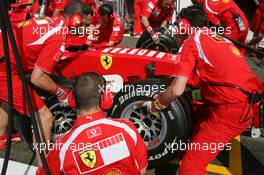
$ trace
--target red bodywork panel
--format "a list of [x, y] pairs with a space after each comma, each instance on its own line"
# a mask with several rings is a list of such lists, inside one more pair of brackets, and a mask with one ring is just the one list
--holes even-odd
[[176, 66], [175, 66], [179, 61], [176, 55], [166, 53], [162, 52], [149, 50], [145, 49], [127, 48], [123, 47], [112, 47], [104, 49], [93, 51], [71, 52], [66, 52], [64, 56], [65, 60], [62, 60], [60, 64], [57, 67], [57, 71], [63, 76], [67, 78], [72, 78], [72, 74], [77, 77], [81, 74], [85, 72], [96, 72], [102, 75], [117, 74], [121, 76], [125, 82], [129, 82], [133, 79], [141, 80], [145, 79], [147, 75], [147, 71], [146, 67], [148, 64], [155, 63], [155, 75], [166, 75], [171, 76], [175, 74]]

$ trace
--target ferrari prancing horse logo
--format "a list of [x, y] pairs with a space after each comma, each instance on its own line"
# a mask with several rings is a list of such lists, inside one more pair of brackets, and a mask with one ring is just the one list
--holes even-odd
[[112, 65], [112, 56], [110, 55], [101, 55], [101, 64], [105, 70], [108, 70]]
[[97, 159], [96, 156], [96, 152], [93, 150], [88, 150], [90, 151], [86, 151], [80, 154], [80, 157], [82, 161], [86, 166], [90, 168], [94, 168], [96, 164]]

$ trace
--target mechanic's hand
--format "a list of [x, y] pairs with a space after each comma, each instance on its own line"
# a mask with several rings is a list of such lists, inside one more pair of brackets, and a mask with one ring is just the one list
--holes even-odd
[[146, 28], [148, 29], [147, 30], [150, 35], [152, 39], [155, 44], [159, 44], [160, 43], [159, 34], [153, 30], [154, 29], [150, 26]]
[[143, 102], [139, 105], [141, 109], [142, 108], [146, 108], [148, 112], [149, 112], [153, 115], [158, 119], [160, 119], [160, 111], [155, 108], [154, 105], [154, 101], [145, 101]]
[[60, 104], [60, 106], [65, 107], [69, 106], [73, 108], [77, 107], [75, 105], [75, 104], [73, 95], [72, 90], [68, 89], [64, 89], [59, 86], [57, 86], [56, 91], [55, 89], [54, 95], [56, 95], [58, 100]]

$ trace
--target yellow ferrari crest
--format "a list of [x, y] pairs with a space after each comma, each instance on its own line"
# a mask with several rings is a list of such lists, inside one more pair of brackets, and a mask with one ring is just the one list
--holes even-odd
[[110, 68], [112, 65], [112, 60], [113, 62], [112, 57], [111, 55], [101, 55], [101, 64], [105, 70], [111, 69]]
[[239, 50], [237, 50], [239, 49], [234, 46], [230, 46], [231, 51], [234, 55], [238, 57], [242, 55], [241, 54]]
[[94, 168], [96, 164], [97, 160], [96, 156], [96, 152], [93, 150], [88, 150], [90, 151], [86, 151], [80, 154], [80, 157], [82, 161], [86, 166], [90, 168]]

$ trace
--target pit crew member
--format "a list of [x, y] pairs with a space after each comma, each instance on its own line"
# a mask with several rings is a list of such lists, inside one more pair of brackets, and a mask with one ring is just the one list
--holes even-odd
[[[174, 8], [175, 0], [148, 0], [144, 3], [142, 3], [142, 11], [140, 12], [135, 12], [136, 14], [139, 13], [141, 16], [141, 21], [142, 27], [148, 31], [150, 35], [154, 42], [154, 43], [158, 44], [159, 43], [159, 39], [158, 35], [153, 29], [153, 28], [160, 27], [166, 27], [169, 22], [171, 22], [172, 17], [174, 10]], [[133, 30], [141, 30], [138, 28], [139, 24], [136, 24], [135, 27], [137, 27]], [[139, 21], [134, 21], [137, 22]]]
[[[146, 147], [142, 139], [137, 130], [130, 121], [119, 119], [113, 119], [107, 118], [101, 108], [105, 108], [103, 100], [111, 101], [112, 99], [106, 94], [110, 92], [104, 91], [105, 83], [104, 78], [100, 75], [93, 72], [81, 74], [74, 84], [73, 91], [77, 108], [79, 112], [79, 116], [70, 132], [58, 139], [55, 143], [55, 145], [59, 145], [59, 149], [55, 149], [49, 152], [47, 157], [47, 161], [50, 166], [51, 174], [73, 174], [106, 175], [110, 174], [125, 175], [138, 175], [146, 173], [147, 161], [147, 152]], [[44, 170], [41, 166], [37, 174], [38, 175], [45, 175]], [[76, 149], [72, 147], [72, 145], [76, 145]], [[84, 145], [87, 147], [81, 146], [77, 145]]]
[[[64, 89], [55, 83], [48, 75], [53, 72], [54, 68], [59, 61], [64, 51], [65, 29], [67, 29], [67, 25], [71, 25], [75, 23], [82, 23], [82, 21], [76, 21], [76, 16], [81, 17], [86, 15], [82, 12], [88, 6], [79, 0], [74, 0], [66, 6], [62, 17], [58, 18], [49, 18], [49, 17], [38, 19], [32, 19], [19, 23], [14, 32], [20, 53], [24, 71], [25, 74], [31, 74], [30, 82], [37, 87], [48, 93], [56, 95], [61, 105], [69, 105], [70, 94], [69, 90]], [[29, 112], [16, 64], [13, 53], [11, 51], [11, 64], [13, 88], [13, 94], [14, 108], [20, 115], [28, 115]], [[33, 89], [29, 87], [34, 110], [39, 117], [43, 128], [46, 144], [49, 141], [51, 132], [52, 122], [52, 114], [43, 101], [36, 93]], [[4, 61], [0, 61], [0, 89], [1, 87], [0, 96], [0, 120], [1, 125], [0, 132], [1, 136], [5, 133], [8, 120], [7, 112], [3, 109], [3, 105], [8, 103], [8, 93], [6, 76], [5, 65]], [[4, 57], [3, 50], [3, 45], [1, 40], [0, 42], [0, 55]]]
[[107, 4], [102, 4], [102, 5], [95, 9], [96, 13], [95, 11], [96, 17], [94, 24], [95, 22], [95, 29], [96, 29], [93, 35], [88, 37], [88, 39], [94, 43], [91, 46], [97, 49], [108, 47], [110, 47], [118, 44], [122, 41], [124, 32], [124, 27], [119, 16], [113, 11], [113, 7], [111, 5]]
[[234, 40], [241, 41], [239, 42], [245, 43], [247, 37], [248, 31], [248, 22], [246, 18], [244, 13], [242, 11], [236, 4], [233, 0], [191, 0], [194, 4], [198, 3], [203, 5], [204, 11], [205, 11], [210, 22], [214, 25], [220, 27], [224, 27], [225, 29], [224, 35]]
[[[190, 12], [184, 17], [189, 21], [191, 26], [197, 28], [202, 28], [191, 34], [187, 40], [183, 44], [178, 56], [179, 63], [177, 67], [174, 80], [170, 86], [153, 102], [146, 102], [145, 104], [153, 114], [159, 117], [160, 111], [166, 108], [171, 102], [184, 93], [187, 82], [196, 72], [200, 80], [199, 84], [201, 91], [203, 97], [209, 106], [209, 117], [199, 125], [197, 132], [194, 133], [191, 141], [192, 145], [199, 145], [196, 147], [190, 147], [185, 153], [180, 168], [180, 175], [207, 175], [206, 170], [207, 166], [217, 155], [222, 148], [232, 139], [243, 132], [250, 124], [253, 113], [250, 107], [248, 95], [246, 95], [246, 91], [250, 93], [254, 91], [259, 92], [263, 92], [263, 87], [261, 82], [252, 72], [247, 64], [245, 57], [233, 44], [215, 33], [208, 32], [207, 23], [206, 14], [200, 9], [193, 9], [189, 8]], [[217, 149], [215, 150], [212, 144], [215, 144]], [[202, 147], [206, 144], [207, 148]]]
[[250, 45], [254, 45], [258, 43], [263, 39], [264, 35], [264, 0], [259, 0], [258, 5], [258, 7], [256, 11], [252, 22], [250, 28], [253, 31], [254, 35], [253, 39], [247, 44]]
[[[53, 4], [54, 8], [54, 11], [52, 16], [55, 17], [57, 17], [61, 15], [63, 11], [66, 4], [70, 2], [70, 0], [54, 0], [54, 6]], [[93, 1], [95, 0], [83, 0], [83, 3], [84, 1], [87, 5], [92, 6], [93, 6], [95, 2]]]

